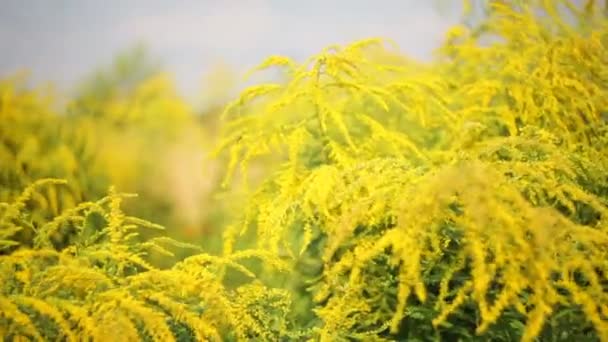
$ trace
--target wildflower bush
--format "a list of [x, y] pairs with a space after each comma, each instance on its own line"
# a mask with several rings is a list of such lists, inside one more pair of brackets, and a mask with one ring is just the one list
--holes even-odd
[[[0, 214], [0, 302], [0, 334], [10, 339], [103, 339], [142, 340], [487, 341], [608, 341], [608, 68], [608, 31], [605, 6], [596, 1], [489, 1], [478, 14], [475, 6], [465, 6], [466, 24], [451, 29], [432, 63], [424, 64], [406, 58], [384, 39], [367, 39], [344, 46], [331, 46], [301, 63], [283, 56], [270, 56], [254, 72], [277, 69], [283, 74], [275, 83], [257, 84], [246, 89], [223, 110], [220, 139], [213, 154], [226, 162], [219, 201], [231, 211], [222, 224], [222, 242], [206, 249], [163, 236], [158, 225], [125, 214], [120, 207], [125, 196], [109, 185], [129, 188], [138, 176], [122, 179], [108, 167], [118, 147], [108, 147], [99, 164], [80, 161], [86, 148], [62, 147], [68, 141], [105, 140], [113, 136], [104, 130], [77, 140], [91, 115], [104, 117], [111, 127], [138, 127], [123, 122], [140, 114], [169, 116], [158, 121], [193, 124], [183, 104], [156, 78], [140, 80], [128, 96], [82, 97], [71, 106], [77, 117], [65, 122], [73, 127], [60, 143], [38, 143], [43, 139], [56, 139], [57, 133], [37, 133], [36, 127], [48, 128], [49, 106], [28, 91], [16, 92], [7, 81], [0, 103], [3, 146], [2, 187]], [[40, 154], [34, 147], [60, 151], [79, 151], [73, 164], [65, 163], [66, 152]], [[169, 134], [162, 126], [151, 129], [146, 137]], [[59, 206], [58, 193], [74, 199]], [[173, 256], [170, 263], [153, 255]], [[114, 85], [99, 93], [112, 94]]]
[[293, 286], [308, 304], [303, 306], [310, 335], [325, 341], [358, 339], [441, 340], [581, 340], [608, 339], [606, 295], [606, 90], [606, 20], [598, 4], [589, 1], [583, 9], [564, 1], [579, 22], [570, 23], [560, 16], [557, 2], [531, 2], [525, 6], [507, 2], [491, 2], [483, 19], [473, 27], [453, 27], [434, 64], [422, 66], [402, 58], [377, 40], [360, 41], [346, 47], [332, 46], [301, 64], [280, 56], [268, 58], [259, 68], [280, 67], [288, 76], [288, 82], [252, 86], [226, 109], [227, 131], [222, 147], [232, 155], [232, 166], [246, 170], [248, 162], [259, 155], [283, 153], [285, 162], [276, 166], [254, 192], [242, 221], [227, 233], [234, 237], [254, 230], [256, 246], [289, 257], [299, 275]]
[[[223, 258], [201, 253], [182, 260], [166, 270], [151, 264], [147, 257], [153, 251], [172, 256], [171, 247], [197, 249], [201, 247], [180, 242], [162, 236], [145, 240], [137, 239], [141, 229], [162, 229], [162, 227], [141, 219], [126, 215], [121, 209], [121, 201], [130, 195], [117, 193], [111, 188], [109, 195], [95, 202], [83, 202], [40, 226], [34, 225], [29, 214], [40, 209], [36, 207], [40, 188], [64, 182], [48, 179], [35, 182], [11, 203], [2, 203], [0, 221], [1, 232], [0, 239], [2, 291], [0, 295], [0, 334], [7, 340], [81, 340], [86, 337], [95, 340], [143, 340], [164, 341], [241, 340], [254, 339], [275, 340], [286, 330], [284, 317], [287, 309], [288, 295], [285, 290], [267, 288], [255, 280], [234, 288], [224, 286], [221, 275], [228, 267], [252, 277], [253, 273], [239, 263], [243, 259], [258, 257], [279, 268], [284, 266], [260, 251], [245, 251]], [[20, 248], [21, 242], [11, 238], [27, 228], [35, 232], [29, 248]], [[70, 244], [66, 247], [56, 244], [56, 237], [69, 236]]]

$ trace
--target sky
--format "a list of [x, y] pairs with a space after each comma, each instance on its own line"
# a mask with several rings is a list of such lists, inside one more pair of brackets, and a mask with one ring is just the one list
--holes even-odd
[[428, 59], [443, 37], [443, 33], [459, 19], [458, 7], [445, 6], [447, 0], [181, 0], [3, 0], [0, 13], [0, 77], [5, 77], [19, 70], [29, 70], [34, 82], [52, 81], [60, 90], [68, 92], [81, 80], [96, 68], [110, 63], [116, 54], [139, 43], [145, 44], [152, 55], [160, 60], [164, 68], [173, 75], [180, 91], [191, 96], [200, 91], [202, 79], [219, 62], [239, 72], [257, 64], [269, 55], [280, 54], [296, 58], [304, 58], [331, 44], [345, 44], [359, 39], [378, 36], [393, 39], [398, 43], [402, 52], [418, 59]]

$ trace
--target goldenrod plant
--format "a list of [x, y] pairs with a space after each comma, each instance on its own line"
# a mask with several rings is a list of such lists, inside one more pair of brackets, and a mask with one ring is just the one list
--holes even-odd
[[237, 168], [246, 174], [248, 163], [263, 155], [281, 156], [284, 161], [269, 170], [262, 184], [254, 188], [241, 220], [227, 230], [226, 251], [232, 251], [239, 236], [256, 236], [255, 245], [292, 261], [297, 279], [287, 284], [298, 295], [295, 316], [314, 340], [416, 340], [581, 341], [608, 340], [608, 277], [607, 261], [608, 198], [607, 101], [608, 23], [603, 6], [595, 1], [490, 1], [474, 25], [453, 27], [433, 64], [423, 65], [403, 58], [383, 40], [373, 39], [328, 48], [301, 64], [282, 55], [270, 57], [255, 70], [282, 68], [288, 81], [251, 86], [225, 109], [226, 132], [218, 149], [231, 155], [226, 185]]
[[[27, 79], [19, 75], [0, 80], [0, 186], [1, 200], [8, 200], [36, 179], [50, 177], [68, 180], [68, 185], [48, 197], [55, 214], [80, 202], [93, 200], [102, 196], [110, 185], [144, 196], [147, 200], [128, 203], [128, 209], [135, 214], [172, 227], [171, 234], [186, 235], [199, 239], [203, 231], [219, 236], [208, 226], [213, 214], [217, 215], [208, 203], [216, 183], [216, 165], [202, 158], [201, 150], [210, 144], [212, 127], [202, 123], [195, 110], [177, 94], [171, 77], [156, 66], [143, 49], [137, 48], [119, 55], [113, 64], [100, 70], [78, 87], [74, 97], [66, 100], [57, 99], [54, 93], [42, 88], [27, 87]], [[213, 111], [209, 116], [218, 116]]]
[[[274, 82], [252, 85], [224, 107], [221, 124], [214, 117], [196, 118], [193, 110], [175, 91], [171, 81], [140, 49], [123, 56], [88, 82], [64, 110], [50, 102], [54, 98], [13, 78], [0, 81], [0, 334], [3, 340], [244, 341], [608, 341], [608, 18], [605, 4], [595, 0], [465, 1], [463, 24], [453, 27], [429, 64], [409, 59], [389, 40], [374, 38], [328, 47], [303, 62], [280, 56], [267, 57], [253, 72], [280, 71]], [[209, 127], [221, 127], [213, 168], [195, 177], [192, 153], [206, 147]], [[180, 242], [170, 230], [203, 222], [209, 213], [222, 215], [211, 232], [202, 241]], [[222, 187], [214, 203], [191, 194], [192, 186], [202, 178], [208, 178], [207, 192]], [[120, 191], [141, 192], [142, 198], [134, 199]], [[225, 178], [216, 180], [213, 174], [226, 170]]]
[[18, 75], [0, 80], [0, 200], [6, 201], [19, 194], [22, 189], [39, 178], [54, 177], [65, 179], [71, 182], [58, 193], [55, 188], [49, 188], [48, 201], [44, 205], [50, 208], [53, 213], [57, 214], [64, 208], [68, 208], [92, 195], [101, 194], [109, 184], [103, 171], [99, 169], [96, 156], [96, 143], [99, 138], [92, 124], [82, 121], [68, 120], [55, 110], [52, 94], [42, 89], [29, 89], [23, 76]]
[[[146, 259], [151, 250], [172, 256], [171, 249], [180, 248], [200, 249], [196, 245], [179, 242], [163, 236], [145, 240], [137, 239], [142, 229], [162, 229], [162, 227], [141, 219], [126, 215], [121, 209], [121, 202], [130, 195], [117, 193], [111, 188], [108, 196], [94, 202], [83, 202], [42, 225], [36, 225], [31, 218], [31, 213], [39, 210], [37, 198], [42, 196], [41, 190], [50, 186], [59, 186], [65, 182], [49, 179], [37, 181], [24, 190], [13, 202], [0, 204], [0, 304], [0, 334], [6, 340], [51, 340], [74, 341], [86, 340], [101, 341], [115, 340], [176, 341], [277, 340], [289, 335], [285, 318], [289, 305], [289, 293], [282, 289], [267, 288], [240, 262], [244, 259], [259, 258], [283, 271], [286, 266], [263, 251], [247, 250], [223, 258], [201, 253], [180, 261], [169, 268], [161, 269]], [[248, 281], [236, 286], [226, 286], [223, 279], [229, 268], [248, 276]], [[26, 249], [14, 236], [24, 230], [34, 230], [34, 238]], [[56, 244], [57, 238], [69, 239], [69, 244]]]
[[[79, 87], [76, 97], [69, 103], [68, 112], [69, 116], [75, 119], [94, 123], [97, 130], [103, 138], [97, 143], [97, 156], [100, 164], [99, 168], [104, 170], [113, 185], [125, 191], [133, 191], [149, 199], [144, 203], [132, 203], [133, 211], [166, 225], [177, 221], [173, 200], [181, 194], [168, 191], [173, 176], [173, 154], [183, 151], [182, 144], [187, 143], [199, 151], [205, 144], [202, 126], [196, 124], [196, 116], [192, 106], [185, 102], [177, 92], [171, 76], [164, 72], [142, 47], [136, 47], [117, 56], [112, 64], [96, 72]], [[193, 186], [195, 180], [191, 175]]]

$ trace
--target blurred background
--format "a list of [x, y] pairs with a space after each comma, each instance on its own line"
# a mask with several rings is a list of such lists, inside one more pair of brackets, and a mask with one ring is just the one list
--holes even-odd
[[0, 6], [0, 201], [9, 199], [34, 180], [47, 177], [62, 178], [69, 181], [68, 191], [49, 194], [48, 209], [54, 214], [81, 201], [99, 199], [113, 184], [119, 191], [139, 193], [140, 199], [127, 202], [128, 213], [165, 225], [172, 235], [206, 244], [209, 251], [219, 248], [222, 230], [241, 209], [238, 189], [228, 192], [220, 187], [226, 160], [211, 158], [209, 154], [217, 142], [221, 107], [242, 85], [239, 81], [244, 72], [269, 56], [278, 54], [301, 60], [332, 44], [346, 44], [369, 37], [382, 37], [395, 40], [403, 54], [422, 61], [430, 60], [434, 48], [439, 46], [447, 29], [460, 20], [460, 1], [444, 0], [333, 0], [292, 1], [288, 0], [129, 0], [3, 0]]
[[307, 57], [330, 44], [342, 44], [366, 37], [379, 36], [390, 38], [397, 42], [404, 53], [419, 59], [429, 59], [432, 51], [440, 42], [446, 29], [459, 20], [461, 1], [443, 0], [335, 0], [331, 1], [319, 0], [298, 1], [286, 0], [129, 0], [54, 0], [2, 0], [0, 14], [0, 41], [3, 53], [0, 59], [0, 74], [5, 75], [19, 69], [29, 69], [34, 81], [53, 81], [61, 90], [71, 91], [76, 83], [94, 68], [110, 60], [118, 53], [135, 45], [143, 45], [175, 79], [180, 93], [192, 100], [198, 100], [201, 90], [201, 79], [219, 66], [230, 68], [238, 73], [272, 54], [282, 54], [298, 59]]

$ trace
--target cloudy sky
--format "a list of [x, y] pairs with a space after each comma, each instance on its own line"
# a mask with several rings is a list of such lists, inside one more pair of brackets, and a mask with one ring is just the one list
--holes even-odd
[[283, 54], [297, 58], [307, 57], [330, 43], [344, 43], [371, 36], [383, 36], [397, 41], [403, 52], [418, 58], [429, 58], [431, 52], [438, 44], [447, 28], [458, 20], [457, 8], [446, 9], [445, 0], [172, 0], [3, 0], [0, 13], [0, 76], [6, 76], [21, 68], [30, 70], [35, 81], [53, 81], [63, 90], [68, 90], [79, 80], [94, 68], [107, 63], [119, 52], [139, 42], [145, 43], [154, 56], [160, 58], [167, 70], [174, 74], [178, 85], [183, 92], [191, 94], [199, 90], [202, 76], [218, 62], [224, 62], [240, 70], [256, 64], [269, 54]]

